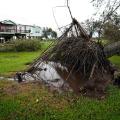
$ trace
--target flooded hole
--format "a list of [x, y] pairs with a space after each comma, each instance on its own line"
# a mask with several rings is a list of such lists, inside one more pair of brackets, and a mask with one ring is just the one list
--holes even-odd
[[[38, 64], [34, 67], [36, 68], [34, 72], [34, 70], [30, 71], [30, 74], [29, 72], [24, 75], [24, 78], [27, 80], [33, 81], [34, 80], [39, 80], [46, 84], [48, 84], [50, 86], [54, 87], [58, 89], [70, 91], [72, 90], [77, 93], [79, 93], [80, 89], [83, 87], [86, 82], [82, 76], [82, 74], [78, 71], [79, 72], [73, 71], [71, 72], [69, 69], [63, 66], [59, 63], [49, 62], [41, 62], [38, 66]], [[31, 74], [32, 72], [32, 76]]]

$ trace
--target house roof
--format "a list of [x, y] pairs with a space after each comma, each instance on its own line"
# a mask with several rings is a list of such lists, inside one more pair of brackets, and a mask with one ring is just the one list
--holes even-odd
[[1, 21], [1, 23], [6, 24], [12, 25], [16, 25], [16, 23], [10, 20], [3, 20], [5, 21]]

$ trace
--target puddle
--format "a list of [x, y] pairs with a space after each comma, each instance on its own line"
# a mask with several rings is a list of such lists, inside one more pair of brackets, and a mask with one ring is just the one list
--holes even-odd
[[67, 70], [67, 69], [63, 67], [59, 64], [58, 64], [51, 62], [47, 63], [43, 62], [38, 65], [36, 65], [37, 67], [36, 71], [31, 75], [30, 73], [27, 73], [22, 77], [26, 79], [24, 80], [31, 80], [29, 81], [35, 80], [39, 80], [46, 84], [53, 85], [51, 86], [57, 87], [58, 87], [58, 88], [63, 86], [64, 82], [63, 78], [62, 78], [56, 70], [56, 68], [58, 65], [60, 69], [63, 70]]
[[[81, 76], [79, 72], [72, 72], [70, 75], [70, 71], [67, 68], [62, 66], [60, 63], [48, 62], [41, 62], [37, 64], [36, 64], [35, 68], [35, 72], [34, 70], [29, 72], [24, 73], [22, 77], [23, 79], [23, 81], [40, 81], [50, 87], [58, 89], [58, 90], [71, 91], [73, 90], [74, 91], [77, 93], [79, 92], [81, 86], [82, 87], [84, 85], [85, 81], [81, 81], [81, 79], [80, 79], [82, 75]], [[3, 80], [18, 81], [18, 78], [17, 77], [13, 78], [10, 78], [0, 77], [0, 80]]]
[[82, 75], [81, 76], [79, 72], [72, 72], [70, 75], [70, 71], [67, 68], [62, 66], [61, 64], [52, 62], [41, 62], [43, 63], [39, 63], [35, 66], [36, 70], [31, 72], [32, 74], [31, 76], [31, 74], [27, 72], [23, 77], [25, 80], [33, 81], [34, 80], [39, 80], [48, 85], [58, 89], [67, 90], [69, 89], [70, 91], [72, 90], [76, 92], [77, 94], [79, 91], [81, 86], [82, 87], [85, 83], [84, 79], [82, 82], [80, 79]]
[[12, 78], [0, 77], [0, 80], [5, 80], [14, 81], [16, 79]]
[[5, 77], [0, 77], [0, 80], [3, 80], [4, 78]]
[[[35, 81], [37, 82], [39, 81], [50, 88], [50, 90], [55, 90], [59, 92], [70, 91], [72, 91], [76, 93], [77, 94], [84, 93], [82, 94], [87, 94], [89, 96], [94, 96], [94, 93], [96, 96], [100, 95], [101, 97], [103, 94], [104, 89], [106, 86], [111, 78], [112, 77], [108, 74], [107, 73], [102, 76], [101, 75], [99, 72], [99, 70], [95, 73], [94, 77], [95, 79], [90, 80], [86, 80], [84, 77], [83, 73], [82, 73], [79, 71], [72, 71], [72, 73], [70, 68], [70, 70], [67, 68], [63, 66], [59, 63], [49, 62], [40, 62], [34, 66], [34, 69], [32, 69], [24, 73], [20, 73], [22, 76], [22, 80], [26, 82], [32, 81], [35, 82]], [[17, 76], [14, 80], [14, 78], [8, 78], [0, 77], [0, 80], [8, 80], [13, 81], [15, 80], [19, 82]], [[95, 93], [94, 92], [94, 88], [99, 90], [98, 92], [100, 91], [100, 93]], [[87, 85], [88, 93], [85, 92], [87, 91], [83, 91], [86, 89], [86, 85]], [[102, 78], [103, 80], [100, 79]]]

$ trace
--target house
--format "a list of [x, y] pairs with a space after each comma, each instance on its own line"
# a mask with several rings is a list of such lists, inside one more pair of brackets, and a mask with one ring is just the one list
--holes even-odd
[[3, 38], [6, 40], [10, 39], [15, 35], [16, 29], [16, 25], [17, 27], [16, 23], [12, 22], [14, 21], [8, 20], [3, 20], [5, 21], [1, 21], [0, 24], [0, 40], [3, 40]]
[[[42, 35], [42, 28], [38, 26], [33, 25], [33, 26], [30, 27], [30, 37], [35, 38], [40, 38]], [[28, 27], [29, 27], [29, 26], [28, 25]]]
[[18, 24], [17, 25], [15, 36], [18, 38], [26, 38], [27, 34], [31, 33], [29, 32], [31, 31], [26, 29], [26, 25]]
[[27, 38], [25, 39], [30, 38], [41, 38], [42, 34], [42, 28], [38, 26], [34, 25], [27, 25], [17, 24], [14, 22], [10, 20], [3, 20], [5, 21], [1, 21], [0, 24], [0, 38], [1, 42], [9, 40], [12, 38], [16, 39], [16, 38], [20, 39], [18, 38], [22, 39], [20, 38]]
[[1, 21], [0, 24], [0, 32], [3, 32], [6, 33], [4, 32], [9, 33], [15, 33], [16, 29], [16, 23], [12, 22], [14, 21], [7, 20], [3, 20], [5, 21]]
[[26, 38], [38, 38], [42, 36], [42, 28], [38, 26], [32, 25], [34, 26], [30, 25], [26, 25], [18, 24], [17, 27], [17, 34], [25, 34]]

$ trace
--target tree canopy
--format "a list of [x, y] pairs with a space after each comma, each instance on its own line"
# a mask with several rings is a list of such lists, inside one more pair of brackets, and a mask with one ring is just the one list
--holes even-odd
[[47, 27], [42, 29], [44, 30], [41, 32], [43, 32], [42, 37], [47, 39], [50, 38], [57, 38], [57, 32], [53, 30], [51, 29], [53, 28], [49, 28]]
[[117, 11], [120, 7], [120, 0], [92, 0], [93, 6], [97, 8], [98, 9], [97, 12], [100, 12], [101, 11], [104, 16], [105, 14], [106, 18], [106, 19], [110, 19], [108, 18], [113, 14], [115, 13], [113, 12], [117, 12]]

